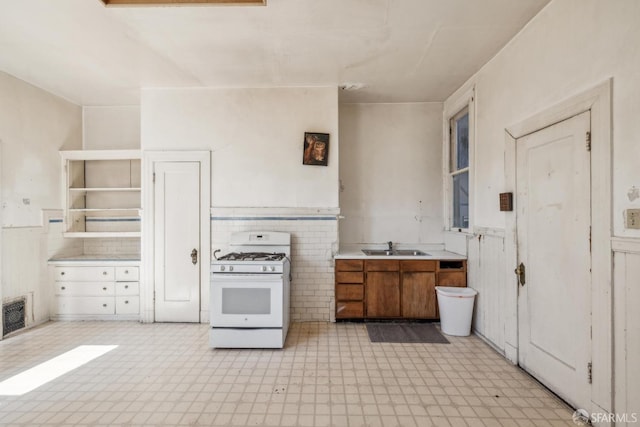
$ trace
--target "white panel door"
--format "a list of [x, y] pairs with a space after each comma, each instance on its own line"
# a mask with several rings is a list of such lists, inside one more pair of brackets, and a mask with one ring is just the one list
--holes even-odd
[[587, 134], [590, 129], [590, 113], [586, 112], [517, 140], [517, 205], [518, 259], [525, 266], [524, 283], [519, 285], [518, 320], [519, 342], [519, 364], [549, 388], [576, 408], [590, 408], [591, 394], [588, 365], [591, 360], [591, 260], [590, 236], [591, 216], [590, 152], [587, 147]]
[[155, 181], [154, 190], [154, 237], [155, 321], [160, 322], [200, 322], [200, 265], [201, 261], [200, 230], [200, 163], [196, 161], [176, 162], [154, 162]]

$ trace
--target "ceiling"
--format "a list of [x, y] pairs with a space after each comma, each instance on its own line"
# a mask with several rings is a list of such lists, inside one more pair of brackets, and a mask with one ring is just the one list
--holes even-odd
[[105, 7], [101, 0], [0, 0], [0, 70], [80, 105], [138, 105], [141, 87], [204, 87], [363, 86], [356, 90], [341, 90], [340, 102], [390, 102], [443, 101], [504, 46], [550, 0], [267, 0], [267, 6]]

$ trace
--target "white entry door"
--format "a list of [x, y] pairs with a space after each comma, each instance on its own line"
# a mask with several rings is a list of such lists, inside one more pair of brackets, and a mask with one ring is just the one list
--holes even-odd
[[200, 161], [164, 161], [154, 163], [154, 268], [155, 290], [155, 321], [160, 322], [200, 322], [200, 272], [202, 260], [201, 255], [201, 216], [200, 202], [201, 196]]
[[591, 257], [590, 238], [591, 216], [590, 150], [590, 113], [586, 112], [521, 138], [516, 141], [517, 163], [517, 218], [518, 262], [524, 266], [523, 283], [519, 284], [518, 321], [519, 347], [519, 365], [561, 397], [576, 408], [590, 408], [591, 395], [590, 376], [591, 348]]

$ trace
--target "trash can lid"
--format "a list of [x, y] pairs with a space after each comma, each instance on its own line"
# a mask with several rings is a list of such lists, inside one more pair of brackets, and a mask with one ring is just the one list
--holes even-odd
[[449, 297], [462, 298], [471, 298], [475, 296], [478, 292], [472, 288], [464, 287], [451, 287], [435, 286], [437, 294]]

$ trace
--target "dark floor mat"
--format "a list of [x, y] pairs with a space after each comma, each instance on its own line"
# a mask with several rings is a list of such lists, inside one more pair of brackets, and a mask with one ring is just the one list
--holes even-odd
[[437, 329], [434, 324], [430, 323], [367, 323], [366, 327], [371, 342], [402, 343], [439, 343], [448, 344], [449, 342]]

